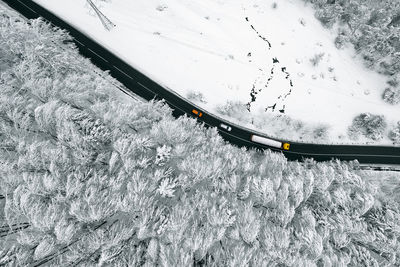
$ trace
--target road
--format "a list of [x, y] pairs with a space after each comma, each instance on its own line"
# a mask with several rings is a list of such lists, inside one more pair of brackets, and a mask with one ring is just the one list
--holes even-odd
[[[277, 140], [269, 137], [264, 134], [233, 124], [214, 115], [196, 106], [169, 89], [158, 84], [131, 66], [98, 43], [55, 15], [31, 0], [1, 0], [27, 18], [32, 19], [41, 16], [54, 25], [59, 27], [68, 31], [73, 38], [81, 54], [86, 57], [90, 58], [95, 65], [104, 70], [109, 70], [111, 75], [118, 80], [134, 93], [147, 100], [157, 99], [158, 100], [164, 99], [167, 104], [173, 109], [173, 114], [176, 118], [185, 114], [195, 117], [209, 127], [217, 127], [220, 135], [227, 141], [238, 146], [244, 146], [249, 148], [268, 149], [282, 153], [290, 160], [301, 160], [305, 158], [313, 158], [317, 161], [328, 161], [332, 159], [347, 160], [357, 160], [361, 163], [366, 164], [375, 164], [400, 165], [400, 147], [380, 146], [346, 145], [327, 145], [292, 142], [284, 140]], [[289, 151], [277, 146], [273, 146], [251, 141], [254, 135], [265, 138], [272, 139], [279, 142], [290, 144]], [[221, 124], [226, 125], [221, 128]]]

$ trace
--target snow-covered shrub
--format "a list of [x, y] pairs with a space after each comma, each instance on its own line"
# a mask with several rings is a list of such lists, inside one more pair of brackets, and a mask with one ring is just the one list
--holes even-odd
[[251, 121], [252, 116], [250, 114], [246, 108], [246, 104], [243, 103], [238, 101], [232, 102], [234, 101], [228, 101], [225, 105], [221, 106], [218, 106], [216, 109], [218, 114], [225, 115], [235, 118], [241, 118], [242, 121]]
[[399, 83], [400, 77], [400, 72], [399, 75], [395, 76], [389, 80], [387, 81], [388, 85], [392, 87], [396, 87], [400, 85], [400, 81]]
[[349, 43], [350, 39], [351, 32], [345, 29], [339, 29], [339, 33], [338, 34], [335, 38], [335, 41], [334, 41], [336, 48], [341, 49], [343, 48]]
[[389, 138], [396, 144], [400, 144], [400, 120], [395, 127], [389, 132]]
[[349, 136], [354, 139], [357, 139], [359, 135], [363, 135], [364, 137], [369, 138], [373, 140], [377, 140], [382, 139], [387, 126], [387, 124], [383, 115], [376, 115], [369, 113], [362, 113], [354, 118], [351, 126], [349, 127], [348, 132]]
[[201, 92], [190, 91], [187, 95], [187, 99], [196, 103], [196, 102], [203, 103], [207, 103], [207, 101], [204, 96]]
[[317, 10], [316, 12], [316, 16], [326, 28], [332, 28], [336, 20], [336, 17], [334, 13], [330, 12], [330, 10]]
[[[389, 57], [382, 59], [379, 65], [383, 74], [387, 75], [390, 77], [396, 76], [396, 74], [399, 78], [400, 72], [400, 53], [396, 52], [394, 54]], [[388, 38], [390, 39], [385, 44], [385, 49], [380, 53], [383, 55], [386, 53], [391, 54], [389, 53], [393, 53], [393, 50], [398, 51], [399, 51], [400, 47], [400, 40], [396, 39], [391, 43], [392, 38]]]
[[384, 101], [390, 104], [395, 105], [399, 103], [400, 103], [400, 88], [397, 88], [390, 87], [386, 88], [382, 96]]
[[156, 10], [161, 12], [167, 9], [169, 7], [165, 5], [158, 5], [156, 8]]
[[305, 19], [304, 18], [300, 18], [299, 21], [300, 24], [304, 26], [306, 26], [306, 24], [307, 24]]
[[320, 54], [316, 54], [313, 58], [310, 59], [311, 64], [315, 67], [315, 66], [319, 66], [318, 65], [321, 61], [323, 58], [325, 54], [323, 53], [318, 53]]
[[329, 127], [325, 125], [318, 125], [312, 130], [314, 138], [318, 140], [327, 140], [328, 137]]

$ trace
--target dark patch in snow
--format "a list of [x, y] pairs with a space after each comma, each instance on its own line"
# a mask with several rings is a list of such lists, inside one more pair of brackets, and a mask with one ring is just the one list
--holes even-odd
[[[250, 94], [251, 100], [246, 104], [247, 108], [247, 109], [250, 113], [252, 103], [254, 103], [257, 99], [257, 94], [261, 93], [264, 90], [262, 89], [268, 88], [269, 83], [273, 78], [274, 71], [275, 67], [275, 64], [274, 64], [270, 71], [271, 73], [270, 77], [267, 79], [267, 83], [262, 87], [258, 89], [256, 89], [256, 85], [257, 81], [261, 79], [261, 76], [257, 78], [253, 84]], [[261, 68], [260, 71], [262, 71]]]
[[[273, 48], [272, 47], [271, 43], [269, 42], [267, 38], [261, 35], [252, 24], [250, 25], [253, 31], [255, 31], [259, 38], [261, 39], [268, 44], [269, 49]], [[247, 17], [245, 18], [247, 22], [249, 22], [249, 18]]]
[[272, 107], [272, 111], [276, 111], [275, 110], [277, 103], [273, 104], [275, 105], [269, 106], [266, 108], [265, 109], [266, 113], [270, 107], [271, 109]]
[[[247, 57], [251, 58], [252, 55], [252, 53], [250, 51], [247, 55]], [[251, 61], [253, 60], [249, 59], [249, 62], [253, 62]]]
[[[250, 101], [245, 105], [250, 113], [252, 105], [257, 99], [257, 95], [263, 91], [263, 89], [268, 88], [270, 82], [274, 77], [276, 65], [281, 63], [276, 56], [272, 58], [273, 66], [270, 71], [270, 75], [265, 85], [258, 89], [256, 84], [262, 78], [263, 74], [257, 78], [253, 84], [250, 94]], [[281, 67], [281, 71], [285, 74], [285, 79], [289, 81], [290, 89], [287, 93], [279, 96], [278, 99], [282, 103], [292, 93], [293, 83], [292, 79], [290, 79], [290, 73], [288, 72], [286, 67]], [[254, 26], [250, 24], [251, 28], [263, 41], [267, 43], [269, 51], [272, 46], [270, 42], [258, 32]], [[265, 110], [266, 112], [272, 108], [273, 113], [276, 109], [278, 104], [277, 102], [272, 105], [266, 107]], [[280, 113], [285, 113], [285, 105], [283, 105], [282, 109], [279, 110]], [[249, 52], [247, 56], [250, 57], [253, 55]], [[248, 22], [250, 21], [248, 17], [244, 18]], [[264, 69], [258, 69], [263, 73], [264, 73]]]

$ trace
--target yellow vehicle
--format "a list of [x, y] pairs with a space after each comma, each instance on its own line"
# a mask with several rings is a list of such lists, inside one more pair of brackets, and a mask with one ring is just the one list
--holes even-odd
[[290, 150], [290, 144], [288, 143], [283, 143], [282, 146], [283, 149], [286, 150]]
[[199, 117], [202, 117], [203, 113], [195, 109], [194, 110], [193, 108], [192, 113]]

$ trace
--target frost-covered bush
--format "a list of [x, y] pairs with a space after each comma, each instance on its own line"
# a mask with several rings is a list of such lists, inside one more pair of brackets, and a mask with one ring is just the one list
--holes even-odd
[[317, 125], [312, 131], [313, 134], [313, 138], [316, 140], [326, 140], [328, 139], [328, 135], [329, 127], [325, 125]]
[[156, 10], [161, 12], [167, 9], [169, 7], [165, 5], [158, 5], [156, 8]]
[[219, 106], [216, 108], [218, 113], [223, 115], [227, 115], [235, 117], [240, 115], [241, 113], [245, 118], [245, 119], [249, 120], [251, 117], [247, 109], [245, 104], [239, 101], [234, 101], [236, 102], [230, 101], [228, 101], [225, 105]]
[[312, 65], [313, 67], [314, 65], [314, 67], [319, 65], [319, 64], [323, 58], [325, 54], [324, 53], [321, 53], [314, 55], [314, 57], [310, 59], [310, 61]]
[[322, 124], [308, 124], [300, 120], [296, 120], [285, 115], [261, 111], [255, 116], [248, 112], [244, 103], [228, 101], [225, 105], [217, 107], [218, 114], [225, 116], [230, 120], [234, 119], [242, 125], [247, 125], [255, 127], [271, 136], [282, 137], [282, 132], [288, 140], [293, 140], [317, 143], [326, 143], [329, 139], [329, 126]]
[[400, 88], [396, 88], [390, 87], [388, 88], [386, 88], [383, 94], [383, 97], [384, 101], [393, 105], [400, 103]]
[[345, 47], [350, 41], [349, 34], [348, 30], [344, 29], [341, 29], [338, 34], [335, 38], [334, 43], [336, 47], [336, 48], [341, 49]]
[[187, 99], [194, 102], [195, 103], [207, 103], [207, 101], [204, 95], [200, 92], [190, 91], [187, 95]]
[[387, 124], [383, 115], [376, 115], [368, 113], [362, 113], [354, 118], [351, 126], [349, 127], [348, 132], [349, 136], [354, 139], [357, 139], [359, 135], [363, 135], [365, 137], [373, 140], [377, 140], [382, 139], [387, 126]]
[[400, 120], [395, 127], [389, 132], [389, 138], [396, 144], [400, 144]]
[[[0, 265], [19, 266], [263, 266], [369, 265], [399, 266], [400, 203], [391, 197], [395, 187], [378, 188], [372, 173], [360, 171], [356, 163], [342, 163], [288, 162], [281, 154], [241, 149], [224, 142], [214, 129], [207, 129], [187, 117], [173, 119], [170, 109], [161, 102], [144, 103], [126, 99], [121, 101], [107, 74], [97, 69], [70, 47], [60, 47], [65, 34], [39, 21], [33, 21], [29, 27], [25, 22], [11, 24], [3, 20], [0, 24], [0, 45], [10, 45], [8, 69], [1, 69], [0, 114], [0, 193], [5, 198], [0, 200]], [[40, 44], [43, 49], [32, 49]]]

